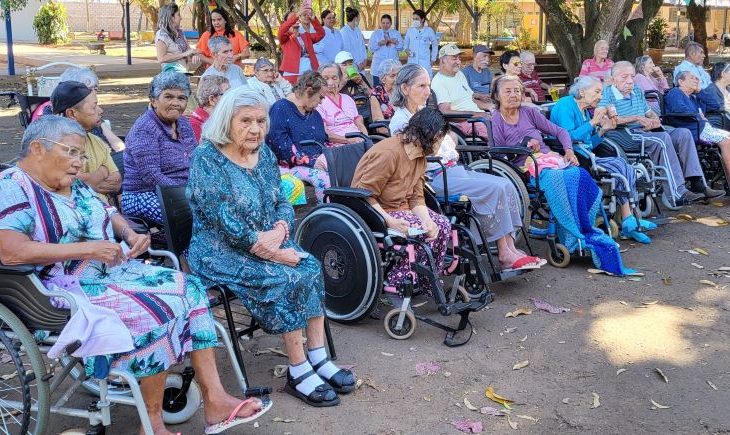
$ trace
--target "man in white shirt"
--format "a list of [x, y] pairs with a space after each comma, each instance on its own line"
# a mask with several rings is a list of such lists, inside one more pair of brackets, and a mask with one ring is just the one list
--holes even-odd
[[[477, 117], [484, 117], [489, 107], [488, 103], [476, 99], [465, 75], [461, 70], [461, 63], [460, 56], [462, 52], [455, 44], [451, 43], [442, 47], [439, 51], [439, 71], [433, 78], [431, 87], [436, 97], [439, 109], [443, 113], [447, 115], [457, 114], [462, 115], [466, 118]], [[455, 123], [458, 128], [468, 135], [472, 134], [472, 124], [476, 130], [477, 135], [487, 139], [487, 129], [483, 123], [470, 123], [466, 121]]]

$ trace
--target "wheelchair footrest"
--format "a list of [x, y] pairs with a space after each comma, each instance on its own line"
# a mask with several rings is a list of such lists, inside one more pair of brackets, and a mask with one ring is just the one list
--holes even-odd
[[249, 397], [262, 397], [268, 395], [272, 393], [272, 388], [270, 387], [250, 387], [246, 389], [244, 396], [248, 398]]

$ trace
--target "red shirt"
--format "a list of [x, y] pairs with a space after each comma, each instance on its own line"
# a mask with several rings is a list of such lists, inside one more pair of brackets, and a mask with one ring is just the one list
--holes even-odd
[[[289, 32], [289, 29], [297, 22], [298, 18], [295, 13], [290, 13], [289, 17], [286, 21], [282, 23], [278, 31], [278, 38], [281, 46], [282, 56], [282, 60], [280, 66], [280, 71], [296, 74], [299, 74], [299, 64], [302, 52], [302, 48], [298, 42], [296, 36]], [[315, 33], [306, 32], [299, 35], [304, 43], [306, 52], [311, 62], [312, 70], [316, 71], [319, 67], [313, 45], [323, 39], [325, 35], [324, 29], [315, 16], [311, 18], [311, 23], [315, 30]]]
[[532, 75], [528, 76], [521, 72], [518, 76], [525, 87], [534, 90], [537, 95], [538, 99], [537, 101], [541, 102], [545, 102], [545, 90], [541, 87], [542, 81], [539, 76], [536, 70], [533, 70]]
[[197, 107], [191, 114], [189, 118], [197, 142], [199, 143], [201, 138], [202, 130], [203, 125], [210, 115], [206, 110], [201, 107]]

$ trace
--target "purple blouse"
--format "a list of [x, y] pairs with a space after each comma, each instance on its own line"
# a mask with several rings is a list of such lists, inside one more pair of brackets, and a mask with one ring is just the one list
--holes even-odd
[[517, 124], [508, 124], [499, 112], [495, 113], [492, 119], [493, 139], [495, 146], [516, 147], [521, 146], [523, 139], [527, 137], [536, 139], [540, 144], [541, 153], [546, 153], [550, 151], [549, 147], [544, 143], [542, 136], [544, 134], [556, 137], [561, 144], [564, 150], [572, 150], [572, 141], [568, 132], [564, 129], [552, 123], [536, 108], [522, 106], [519, 110], [519, 116]]
[[154, 192], [157, 185], [168, 186], [179, 186], [187, 184], [192, 153], [198, 144], [189, 120], [185, 116], [181, 116], [177, 121], [177, 127], [178, 139], [173, 139], [170, 127], [164, 124], [150, 108], [136, 120], [125, 139], [126, 147], [124, 154], [124, 169], [123, 192]]

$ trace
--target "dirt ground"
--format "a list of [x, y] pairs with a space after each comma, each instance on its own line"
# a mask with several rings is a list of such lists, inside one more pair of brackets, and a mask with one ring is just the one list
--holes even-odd
[[[654, 241], [649, 247], [621, 241], [625, 264], [646, 274], [637, 280], [587, 273], [590, 263], [579, 259], [566, 269], [546, 268], [493, 286], [497, 298], [489, 309], [471, 316], [476, 334], [466, 346], [451, 349], [442, 344], [443, 333], [422, 323], [407, 342], [388, 338], [380, 320], [371, 319], [355, 325], [332, 324], [340, 364], [352, 365], [364, 384], [334, 409], [313, 409], [280, 391], [285, 379], [272, 377], [273, 366], [286, 363], [282, 357], [267, 353], [256, 356], [256, 351], [281, 346], [279, 337], [260, 335], [245, 343], [247, 368], [252, 384], [273, 386], [274, 409], [258, 420], [258, 426], [242, 426], [230, 433], [275, 434], [458, 434], [452, 422], [465, 419], [482, 422], [485, 432], [508, 433], [730, 433], [730, 272], [713, 274], [719, 267], [730, 267], [730, 226], [714, 227], [680, 220], [663, 226], [652, 234]], [[123, 135], [145, 107], [146, 83], [103, 81], [101, 101], [115, 131]], [[3, 108], [0, 112], [0, 161], [7, 161], [17, 152], [21, 132], [14, 110]], [[501, 396], [514, 400], [510, 417], [492, 416], [468, 408], [501, 407], [484, 396], [489, 385]], [[716, 216], [730, 221], [730, 198], [720, 204], [696, 205], [681, 211], [695, 217]], [[130, 408], [115, 406], [112, 411], [114, 422], [110, 433], [134, 433], [135, 412]], [[536, 309], [529, 298], [540, 298], [571, 311], [553, 315]], [[170, 429], [184, 433], [202, 433], [203, 417], [200, 411], [190, 422]], [[53, 417], [54, 433], [85, 425], [81, 420]], [[235, 391], [229, 363], [220, 352], [218, 361], [225, 384]], [[506, 319], [506, 313], [525, 307], [532, 308], [532, 314]], [[418, 363], [433, 363], [434, 374], [417, 375]], [[545, 242], [533, 241], [533, 246], [543, 254]], [[525, 368], [513, 369], [516, 364], [527, 361]], [[0, 82], [5, 89], [12, 84]]]

